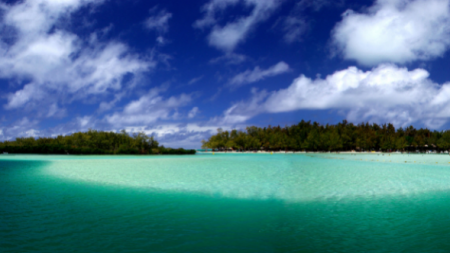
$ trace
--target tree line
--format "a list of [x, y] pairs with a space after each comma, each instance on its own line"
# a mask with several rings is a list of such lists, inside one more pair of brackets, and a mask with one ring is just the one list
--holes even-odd
[[352, 150], [367, 151], [381, 151], [397, 150], [401, 151], [410, 150], [426, 150], [431, 149], [450, 150], [450, 131], [432, 131], [428, 129], [416, 129], [412, 126], [396, 129], [391, 123], [380, 125], [376, 124], [362, 123], [357, 125], [349, 123], [345, 120], [335, 125], [321, 125], [317, 122], [303, 121], [295, 125], [283, 127], [278, 126], [274, 127], [269, 126], [262, 128], [254, 126], [247, 127], [245, 131], [231, 130], [233, 131], [224, 131], [218, 128], [218, 133], [212, 136], [207, 140], [202, 140], [202, 148], [206, 148], [222, 150], [274, 150], [307, 151], [348, 151]]
[[23, 137], [17, 138], [13, 141], [6, 141], [0, 142], [0, 152], [27, 154], [108, 154], [195, 154], [196, 150], [186, 150], [181, 148], [177, 149], [167, 148], [161, 145], [155, 140], [153, 136], [149, 136], [144, 133], [127, 133], [124, 129], [120, 133], [92, 130], [85, 132], [78, 132], [64, 136], [60, 135], [54, 138], [48, 137], [35, 138], [33, 137]]

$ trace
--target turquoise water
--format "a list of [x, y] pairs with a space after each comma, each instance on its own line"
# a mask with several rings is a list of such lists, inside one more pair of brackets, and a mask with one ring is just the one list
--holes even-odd
[[0, 156], [0, 252], [450, 252], [450, 156], [441, 155], [315, 154], [217, 154], [212, 155], [148, 157], [136, 156]]

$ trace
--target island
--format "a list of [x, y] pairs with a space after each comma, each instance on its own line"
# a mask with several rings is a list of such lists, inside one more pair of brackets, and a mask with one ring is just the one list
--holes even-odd
[[276, 126], [275, 127], [269, 126], [264, 128], [253, 126], [247, 127], [245, 131], [236, 130], [226, 131], [218, 128], [218, 132], [207, 140], [202, 140], [202, 148], [224, 151], [313, 151], [382, 151], [423, 152], [432, 150], [434, 152], [447, 152], [450, 148], [450, 131], [432, 131], [428, 129], [416, 129], [412, 126], [396, 129], [392, 123], [380, 125], [373, 123], [363, 123], [356, 125], [345, 120], [335, 125], [322, 125], [316, 122], [306, 121], [302, 120], [299, 124], [284, 127]]
[[78, 132], [63, 136], [59, 135], [55, 137], [42, 137], [38, 138], [30, 137], [23, 137], [17, 138], [13, 141], [6, 141], [0, 142], [0, 153], [23, 154], [63, 154], [86, 155], [113, 155], [126, 154], [141, 155], [160, 154], [165, 155], [169, 154], [178, 155], [187, 155], [196, 154], [196, 150], [188, 150], [181, 148], [167, 148], [159, 144], [153, 136], [149, 136], [142, 132], [136, 133], [127, 133], [124, 129], [118, 133], [105, 131], [90, 130], [86, 132]]

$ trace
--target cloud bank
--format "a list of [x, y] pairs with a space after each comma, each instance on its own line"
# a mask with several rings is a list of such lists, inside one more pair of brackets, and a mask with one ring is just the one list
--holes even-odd
[[345, 59], [354, 60], [363, 65], [370, 66], [389, 62], [402, 64], [418, 60], [428, 60], [442, 56], [448, 49], [450, 45], [450, 9], [449, 0], [377, 0], [373, 6], [366, 12], [360, 13], [351, 10], [345, 11], [341, 22], [337, 24], [332, 34], [334, 44]]
[[127, 104], [122, 112], [117, 112], [111, 115], [107, 115], [105, 118], [108, 123], [116, 127], [123, 127], [131, 125], [147, 125], [155, 122], [158, 120], [173, 119], [177, 117], [177, 109], [190, 103], [192, 100], [191, 96], [186, 94], [182, 94], [178, 96], [173, 96], [166, 99], [159, 94], [164, 91], [164, 89], [158, 88], [154, 88], [145, 95], [140, 97], [138, 100], [134, 100]]
[[[7, 95], [8, 102], [5, 106], [6, 109], [17, 109], [24, 108], [32, 110], [39, 108], [41, 116], [49, 116], [62, 115], [58, 110], [59, 104], [82, 99], [92, 95], [97, 95], [121, 89], [124, 76], [128, 75], [137, 76], [142, 72], [150, 69], [156, 64], [151, 60], [145, 59], [131, 52], [127, 45], [117, 41], [101, 42], [101, 32], [93, 32], [88, 40], [82, 38], [66, 29], [64, 19], [81, 8], [87, 8], [95, 6], [103, 2], [91, 0], [70, 0], [66, 1], [52, 0], [26, 0], [12, 5], [5, 5], [1, 21], [1, 25], [9, 28], [2, 37], [0, 43], [0, 77], [13, 79], [19, 82], [26, 81], [21, 88]], [[48, 112], [43, 112], [44, 108], [48, 108]], [[12, 36], [10, 30], [14, 31]]]
[[429, 73], [423, 69], [410, 70], [393, 65], [384, 64], [365, 72], [355, 67], [350, 67], [344, 70], [338, 71], [324, 79], [319, 78], [314, 80], [302, 75], [296, 79], [289, 87], [272, 92], [254, 90], [251, 99], [237, 103], [225, 111], [221, 121], [233, 123], [243, 122], [261, 113], [278, 113], [304, 109], [317, 110], [336, 109], [346, 113], [347, 117], [350, 121], [360, 121], [365, 120], [385, 122], [391, 122], [398, 126], [405, 126], [414, 122], [421, 122], [432, 128], [438, 128], [446, 122], [450, 116], [450, 83], [438, 84], [429, 79]]

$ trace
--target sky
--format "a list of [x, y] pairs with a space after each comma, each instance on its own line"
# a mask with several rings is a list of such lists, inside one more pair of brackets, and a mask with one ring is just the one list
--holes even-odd
[[295, 124], [302, 120], [318, 122], [322, 124], [335, 124], [345, 119], [356, 124], [366, 122], [382, 124], [391, 122], [397, 127], [415, 126], [439, 130], [449, 129], [450, 123], [450, 0], [214, 0], [166, 1], [140, 0], [1, 0], [0, 6], [0, 140], [11, 140], [17, 137], [38, 137], [64, 135], [87, 130], [142, 132], [154, 136], [162, 144], [169, 147], [199, 148], [202, 140], [216, 133], [217, 129], [244, 129], [248, 126], [283, 126]]

